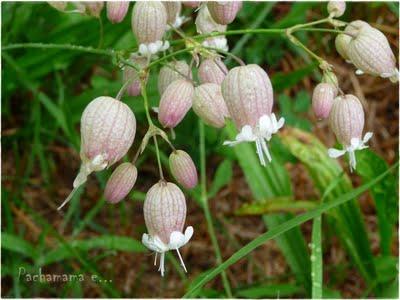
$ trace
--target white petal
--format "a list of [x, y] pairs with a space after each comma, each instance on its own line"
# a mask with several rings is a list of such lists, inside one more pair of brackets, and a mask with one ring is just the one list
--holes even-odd
[[277, 124], [277, 128], [278, 130], [283, 127], [285, 120], [283, 117], [281, 117], [278, 122]]
[[170, 46], [170, 45], [169, 41], [165, 41], [163, 46], [161, 50], [163, 51], [167, 50]]
[[192, 226], [188, 226], [185, 231], [185, 244], [190, 240], [193, 235], [194, 231], [193, 227]]
[[356, 75], [361, 75], [365, 73], [361, 70], [359, 69], [358, 68], [355, 72]]
[[184, 245], [185, 243], [185, 237], [181, 232], [175, 231], [171, 233], [169, 242], [168, 247], [170, 249], [177, 249]]
[[351, 141], [351, 148], [354, 150], [358, 148], [360, 146], [361, 142], [359, 138], [352, 138]]
[[152, 55], [153, 54], [157, 53], [158, 49], [157, 45], [154, 43], [150, 43], [148, 46], [149, 51]]
[[257, 139], [255, 143], [256, 143], [256, 147], [258, 156], [261, 164], [262, 166], [266, 166], [266, 163], [264, 157], [261, 143], [260, 139]]
[[140, 44], [139, 48], [139, 52], [143, 55], [147, 55], [148, 53], [148, 49], [146, 45], [147, 44]]
[[163, 43], [161, 40], [157, 40], [155, 43], [155, 44], [158, 50], [159, 49], [162, 47]]
[[243, 141], [225, 141], [224, 140], [223, 145], [226, 145], [231, 146], [231, 147], [236, 145], [242, 142]]
[[272, 126], [270, 118], [268, 115], [264, 115], [260, 117], [259, 122], [259, 126], [260, 134], [263, 136], [267, 135], [271, 130], [271, 126]]
[[344, 150], [340, 150], [332, 148], [331, 148], [329, 149], [328, 150], [328, 156], [332, 158], [336, 158], [341, 156], [345, 154], [347, 152]]
[[372, 132], [368, 132], [364, 135], [363, 142], [364, 143], [366, 143], [372, 138], [373, 134]]
[[255, 136], [253, 133], [253, 131], [250, 125], [244, 125], [241, 131], [237, 136], [236, 139], [238, 141], [254, 141], [256, 137]]

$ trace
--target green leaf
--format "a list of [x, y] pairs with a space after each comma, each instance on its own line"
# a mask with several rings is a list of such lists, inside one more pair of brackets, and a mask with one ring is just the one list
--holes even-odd
[[272, 284], [270, 285], [266, 285], [256, 286], [244, 289], [241, 289], [236, 292], [235, 295], [241, 298], [248, 298], [252, 299], [263, 298], [275, 298], [279, 299], [281, 297], [290, 297], [303, 292], [302, 288], [297, 286], [293, 284]]
[[25, 256], [34, 258], [36, 252], [34, 246], [32, 245], [27, 241], [15, 235], [2, 232], [1, 235], [1, 248], [21, 254]]
[[[390, 177], [371, 188], [370, 192], [374, 200], [377, 214], [380, 237], [380, 247], [383, 255], [389, 255], [391, 251], [393, 228], [398, 219], [398, 199], [397, 184], [398, 180], [394, 177]], [[356, 152], [357, 166], [356, 173], [362, 178], [363, 182], [367, 182], [386, 170], [388, 169], [388, 166], [384, 159], [383, 159], [369, 149]]]
[[296, 212], [300, 211], [309, 210], [316, 207], [317, 205], [316, 201], [298, 200], [294, 201], [293, 197], [277, 197], [273, 198], [269, 198], [264, 200], [264, 202], [256, 203], [248, 203], [243, 205], [238, 209], [235, 212], [236, 215], [258, 215], [274, 213], [279, 212]]
[[[119, 236], [102, 236], [98, 237], [85, 240], [76, 240], [69, 243], [69, 247], [86, 252], [90, 250], [99, 248], [105, 250], [110, 250], [131, 252], [138, 253], [145, 252], [146, 248], [138, 241], [131, 238]], [[64, 246], [60, 246], [60, 247], [48, 252], [45, 256], [40, 259], [40, 265], [43, 266], [53, 263], [68, 259], [73, 257], [73, 253], [68, 249]]]
[[318, 65], [314, 63], [310, 64], [305, 67], [294, 70], [296, 71], [288, 72], [278, 72], [274, 74], [271, 78], [271, 81], [274, 88], [274, 91], [280, 92], [286, 89], [288, 89], [294, 86], [305, 77], [312, 73], [316, 68]]
[[[333, 201], [347, 192], [352, 190], [351, 182], [348, 176], [344, 174], [338, 162], [327, 155], [327, 148], [313, 135], [297, 129], [287, 127], [281, 134], [283, 144], [303, 163], [314, 183], [315, 187], [319, 190], [322, 196], [327, 190], [331, 191], [326, 196], [326, 201]], [[336, 231], [351, 258], [368, 284], [373, 284], [377, 274], [373, 262], [373, 256], [371, 251], [370, 244], [360, 210], [357, 203], [354, 198], [353, 200], [332, 211], [328, 220]], [[380, 289], [376, 286], [375, 293]], [[335, 183], [332, 187], [333, 181]]]
[[246, 256], [255, 249], [263, 244], [267, 241], [277, 237], [290, 230], [320, 215], [346, 203], [357, 197], [366, 191], [371, 187], [389, 175], [389, 173], [395, 169], [398, 165], [398, 163], [392, 166], [392, 167], [369, 182], [345, 194], [338, 197], [333, 201], [327, 202], [320, 205], [315, 209], [306, 213], [294, 217], [262, 234], [247, 244], [235, 253], [220, 265], [214, 268], [201, 279], [196, 285], [192, 286], [189, 290], [183, 297], [188, 298], [192, 296], [192, 293], [199, 289], [223, 271]]
[[231, 181], [232, 177], [232, 164], [230, 160], [225, 160], [220, 163], [215, 173], [213, 181], [211, 185], [208, 197], [211, 198], [215, 196], [219, 190]]

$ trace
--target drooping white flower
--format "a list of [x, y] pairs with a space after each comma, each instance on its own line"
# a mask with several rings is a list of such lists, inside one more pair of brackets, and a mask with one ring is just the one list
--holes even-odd
[[151, 187], [146, 196], [144, 204], [144, 215], [146, 226], [148, 230], [148, 234], [143, 234], [142, 239], [142, 243], [148, 248], [156, 253], [154, 264], [156, 266], [157, 259], [157, 255], [160, 254], [160, 265], [159, 270], [163, 277], [165, 270], [165, 253], [171, 250], [175, 250], [179, 257], [182, 266], [186, 272], [186, 268], [178, 248], [186, 245], [193, 235], [193, 227], [188, 226], [183, 234], [183, 232], [186, 216], [186, 204], [185, 197], [179, 187], [172, 183], [161, 180], [156, 184]]
[[262, 165], [266, 165], [265, 157], [271, 162], [271, 156], [267, 147], [267, 143], [271, 138], [284, 124], [284, 117], [277, 120], [276, 115], [272, 113], [273, 99], [273, 95], [272, 86], [267, 73], [260, 67], [255, 64], [251, 65], [235, 67], [229, 71], [222, 84], [222, 94], [231, 117], [237, 128], [240, 132], [234, 141], [227, 141], [224, 144], [233, 146], [242, 142], [255, 142], [259, 158]]

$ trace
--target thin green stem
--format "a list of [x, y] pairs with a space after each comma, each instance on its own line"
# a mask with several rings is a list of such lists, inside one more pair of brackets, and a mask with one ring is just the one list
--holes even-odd
[[[206, 219], [209, 233], [216, 257], [216, 261], [219, 266], [223, 262], [221, 253], [216, 236], [215, 232], [212, 218], [208, 204], [208, 200], [206, 182], [206, 164], [205, 145], [205, 141], [204, 124], [200, 119], [199, 122], [200, 146], [200, 171], [201, 189], [201, 193], [202, 205]], [[228, 298], [232, 298], [232, 294], [230, 285], [225, 271], [221, 272], [221, 277], [223, 282], [224, 288]]]
[[148, 67], [149, 69], [162, 62], [168, 59], [176, 56], [180, 54], [186, 53], [194, 50], [196, 48], [190, 47], [188, 48], [184, 48], [186, 49], [179, 50], [170, 54], [166, 55], [161, 58], [154, 61], [148, 65]]
[[146, 88], [146, 84], [145, 80], [141, 80], [141, 93], [144, 100], [144, 105], [146, 116], [149, 126], [153, 125], [149, 111], [148, 99], [147, 94]]
[[158, 145], [157, 138], [155, 134], [153, 137], [153, 138], [155, 146], [156, 153], [158, 166], [159, 170], [159, 174], [161, 179], [164, 180], [164, 178], [161, 162], [159, 150]]
[[49, 49], [53, 49], [68, 50], [84, 52], [94, 54], [110, 56], [115, 56], [115, 51], [111, 49], [95, 49], [97, 48], [83, 46], [67, 44], [54, 44], [34, 43], [19, 43], [15, 44], [12, 44], [2, 47], [2, 51], [12, 50], [16, 49], [27, 48]]

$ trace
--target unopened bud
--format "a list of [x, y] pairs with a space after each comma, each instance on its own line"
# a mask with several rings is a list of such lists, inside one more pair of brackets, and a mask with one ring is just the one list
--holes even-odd
[[226, 31], [227, 26], [216, 23], [214, 19], [212, 18], [208, 9], [206, 5], [205, 5], [200, 8], [195, 21], [197, 32], [201, 34], [207, 34], [213, 32], [222, 32]]
[[[123, 81], [126, 82], [129, 80], [130, 82], [126, 90], [128, 95], [133, 96], [138, 96], [141, 92], [141, 81], [139, 77], [138, 71], [132, 67], [128, 65], [124, 67], [123, 72]], [[138, 56], [134, 53], [131, 57], [130, 61], [134, 64], [143, 68], [147, 65], [147, 58], [142, 56]]]
[[181, 61], [174, 61], [169, 63], [161, 68], [158, 77], [158, 90], [160, 95], [162, 95], [167, 87], [173, 82], [179, 79], [184, 79], [186, 75], [188, 78], [192, 78], [191, 69], [190, 71], [189, 65], [183, 60], [179, 60]]
[[221, 85], [225, 77], [228, 72], [228, 70], [224, 63], [218, 58], [214, 59], [206, 59], [202, 61], [199, 67], [198, 72], [199, 79], [201, 83], [214, 83], [220, 85]]
[[205, 123], [209, 125], [217, 128], [221, 128], [225, 126], [225, 118], [230, 116], [227, 107], [223, 98], [220, 86], [214, 83], [205, 83], [195, 88], [193, 103], [193, 110]]
[[211, 15], [212, 18], [219, 24], [221, 24], [226, 25], [231, 23], [235, 18], [239, 10], [241, 9], [242, 5], [242, 1], [209, 1], [208, 3], [207, 1], [207, 6]]
[[107, 3], [106, 1], [107, 9], [107, 16], [111, 23], [120, 23], [125, 17], [128, 11], [129, 7], [129, 1], [108, 1]]
[[198, 179], [196, 168], [193, 161], [189, 155], [189, 154], [181, 150], [177, 150], [172, 152], [169, 158], [169, 164], [171, 172], [174, 177], [179, 184], [188, 189], [192, 189], [197, 185]]
[[161, 40], [166, 30], [167, 20], [167, 12], [162, 2], [158, 1], [137, 1], [134, 6], [132, 13], [132, 30], [138, 41], [138, 44], [147, 44], [156, 42]]
[[335, 46], [337, 51], [342, 57], [344, 59], [349, 62], [349, 58], [347, 52], [348, 46], [351, 40], [351, 38], [349, 35], [345, 34], [338, 34], [335, 39]]
[[346, 7], [346, 2], [344, 1], [329, 1], [327, 7], [328, 13], [333, 17], [339, 17], [343, 15], [345, 11]]
[[378, 76], [384, 78], [388, 78], [393, 82], [397, 82], [399, 75], [398, 70], [396, 67], [396, 60], [387, 39], [383, 33], [362, 21], [353, 21], [346, 27], [345, 32], [349, 33], [352, 36], [348, 44], [346, 53], [349, 59], [358, 69], [356, 73], [359, 74], [366, 73], [374, 76]]
[[318, 119], [326, 119], [329, 115], [335, 96], [336, 98], [337, 90], [333, 85], [329, 83], [319, 83], [315, 88], [313, 92], [312, 101], [312, 107], [315, 114]]
[[127, 196], [133, 187], [136, 181], [137, 177], [137, 168], [132, 164], [128, 162], [119, 165], [114, 171], [108, 180], [105, 188], [104, 195], [107, 201], [111, 203], [118, 203]]
[[194, 90], [193, 84], [185, 79], [180, 79], [171, 83], [166, 89], [162, 95], [160, 100], [158, 118], [163, 127], [172, 128], [176, 127], [182, 120], [191, 107], [192, 105]]

